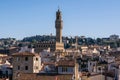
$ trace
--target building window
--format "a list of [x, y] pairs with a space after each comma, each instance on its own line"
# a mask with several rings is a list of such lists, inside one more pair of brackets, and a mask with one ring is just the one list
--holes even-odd
[[17, 61], [20, 61], [20, 57], [17, 57]]
[[28, 70], [28, 66], [25, 66], [25, 70]]
[[8, 71], [6, 71], [6, 75], [8, 75]]
[[18, 66], [18, 70], [20, 70], [20, 66]]
[[38, 66], [36, 66], [35, 69], [38, 69]]
[[36, 58], [36, 61], [38, 61], [38, 58]]
[[67, 72], [67, 67], [62, 67], [62, 72]]
[[90, 67], [91, 65], [93, 63], [90, 63]]
[[100, 71], [101, 69], [99, 66], [98, 70]]
[[28, 61], [28, 57], [25, 57], [25, 61]]

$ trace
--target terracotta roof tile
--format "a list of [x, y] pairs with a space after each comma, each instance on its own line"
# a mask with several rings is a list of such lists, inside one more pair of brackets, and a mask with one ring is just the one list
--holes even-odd
[[75, 66], [75, 64], [74, 60], [61, 60], [55, 64], [57, 64], [57, 66]]
[[20, 52], [22, 53], [15, 53], [11, 55], [13, 56], [34, 56], [39, 54], [36, 53], [24, 52]]
[[72, 78], [72, 74], [66, 74], [62, 75], [56, 74], [37, 74], [31, 73], [33, 74], [21, 74], [18, 78], [18, 80], [71, 80]]

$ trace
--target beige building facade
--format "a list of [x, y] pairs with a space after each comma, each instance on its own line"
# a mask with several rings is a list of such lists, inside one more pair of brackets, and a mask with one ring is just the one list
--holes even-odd
[[39, 73], [39, 72], [41, 68], [41, 60], [40, 56], [36, 53], [24, 52], [20, 53], [16, 53], [12, 55], [13, 57], [13, 80], [17, 80], [17, 77], [21, 75], [18, 74], [23, 73]]

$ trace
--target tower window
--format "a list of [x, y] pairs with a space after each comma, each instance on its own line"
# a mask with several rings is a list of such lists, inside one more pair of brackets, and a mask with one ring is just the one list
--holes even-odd
[[25, 61], [28, 61], [28, 57], [25, 57]]
[[28, 70], [28, 66], [25, 66], [25, 70]]
[[59, 15], [57, 15], [57, 19], [59, 19]]

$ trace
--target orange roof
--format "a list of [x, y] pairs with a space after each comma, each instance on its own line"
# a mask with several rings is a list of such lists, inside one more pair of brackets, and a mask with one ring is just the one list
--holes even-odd
[[22, 53], [15, 53], [11, 55], [13, 56], [35, 56], [39, 54], [36, 53], [24, 52], [20, 52]]
[[74, 67], [75, 65], [75, 64], [74, 60], [59, 60], [61, 61], [57, 62], [57, 66], [65, 66]]
[[62, 75], [56, 74], [37, 74], [33, 73], [29, 74], [24, 74], [24, 73], [20, 75], [20, 78], [19, 76], [17, 80], [71, 80], [72, 78], [72, 74], [66, 74]]

